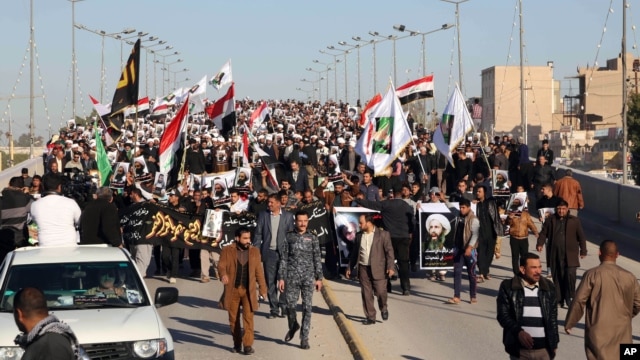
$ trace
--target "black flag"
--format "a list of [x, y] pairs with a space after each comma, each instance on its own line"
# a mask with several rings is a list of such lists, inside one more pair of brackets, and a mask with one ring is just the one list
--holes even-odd
[[108, 126], [120, 132], [123, 124], [123, 110], [132, 105], [136, 106], [138, 102], [139, 80], [140, 50], [140, 39], [138, 39], [133, 48], [126, 65], [122, 72], [121, 76], [116, 88], [112, 102], [111, 113], [109, 116]]

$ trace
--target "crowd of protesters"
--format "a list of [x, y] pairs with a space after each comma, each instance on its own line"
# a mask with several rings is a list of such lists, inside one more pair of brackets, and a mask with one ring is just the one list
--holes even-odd
[[[585, 237], [577, 214], [585, 206], [579, 183], [568, 170], [561, 177], [551, 165], [554, 156], [545, 139], [532, 162], [529, 145], [509, 134], [488, 139], [472, 133], [453, 153], [453, 164], [437, 151], [426, 127], [407, 116], [413, 139], [384, 175], [376, 175], [355, 150], [361, 132], [359, 111], [345, 103], [327, 102], [269, 101], [270, 117], [249, 130], [249, 117], [260, 103], [250, 100], [236, 101], [236, 125], [231, 129], [219, 129], [203, 114], [189, 115], [183, 152], [178, 157], [181, 163], [179, 179], [173, 183], [170, 174], [160, 172], [159, 143], [172, 113], [160, 116], [150, 115], [125, 121], [121, 137], [112, 143], [102, 134], [112, 172], [109, 180], [111, 191], [103, 187], [96, 192], [98, 200], [89, 199], [80, 207], [97, 214], [84, 221], [74, 211], [66, 225], [74, 229], [80, 227], [80, 243], [103, 242], [131, 249], [141, 272], [147, 275], [153, 253], [156, 275], [166, 275], [170, 283], [176, 283], [179, 265], [188, 258], [191, 277], [199, 277], [203, 283], [218, 278], [219, 251], [167, 249], [123, 243], [113, 231], [102, 234], [90, 218], [113, 218], [135, 204], [146, 201], [164, 203], [171, 208], [204, 216], [211, 209], [236, 213], [250, 212], [258, 217], [259, 236], [252, 238], [253, 245], [258, 246], [269, 265], [264, 267], [272, 318], [284, 317], [287, 310], [286, 298], [277, 294], [278, 266], [287, 233], [294, 233], [292, 215], [304, 204], [320, 200], [331, 214], [334, 207], [363, 205], [383, 212], [382, 230], [390, 232], [394, 258], [398, 262], [401, 295], [411, 295], [409, 274], [419, 272], [419, 204], [441, 202], [453, 210], [453, 203], [460, 203], [455, 225], [470, 232], [460, 237], [459, 268], [453, 273], [457, 285], [463, 263], [467, 266], [473, 290], [471, 303], [476, 303], [475, 284], [490, 280], [492, 260], [501, 256], [501, 238], [510, 234], [514, 276], [522, 276], [523, 264], [527, 264], [530, 232], [538, 238], [536, 247], [539, 252], [546, 246], [549, 278], [553, 278], [555, 303], [570, 306], [575, 296], [576, 272], [580, 257], [586, 256]], [[24, 244], [28, 218], [39, 198], [51, 192], [62, 195], [59, 177], [72, 177], [79, 173], [96, 175], [98, 168], [95, 128], [91, 123], [81, 127], [73, 123], [52, 138], [43, 157], [46, 174], [14, 178], [3, 192], [1, 229], [14, 229], [16, 244]], [[335, 242], [324, 244], [324, 273], [308, 274], [314, 281], [351, 274], [340, 267]], [[250, 172], [238, 171], [232, 185], [219, 177], [209, 177], [248, 167]], [[251, 132], [248, 160], [243, 160], [242, 133]], [[445, 281], [447, 270], [426, 273], [433, 281]], [[6, 219], [4, 213], [13, 207], [20, 208], [19, 219]], [[10, 191], [25, 195], [17, 200], [8, 201]], [[289, 340], [297, 330], [294, 318], [287, 336]], [[369, 298], [367, 323], [371, 324], [372, 305]], [[455, 295], [448, 303], [459, 304], [458, 286]], [[469, 204], [474, 204], [475, 215], [469, 217]], [[384, 321], [390, 315], [384, 300]], [[327, 228], [333, 229], [333, 219], [329, 215]], [[387, 291], [392, 291], [391, 281], [387, 279]], [[40, 238], [41, 246], [48, 241]]]

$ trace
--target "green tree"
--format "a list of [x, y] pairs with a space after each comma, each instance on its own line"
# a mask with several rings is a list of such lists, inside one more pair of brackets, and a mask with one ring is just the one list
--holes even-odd
[[630, 94], [628, 102], [627, 119], [628, 140], [630, 144], [629, 151], [632, 157], [631, 166], [632, 174], [636, 184], [640, 184], [640, 95], [636, 94]]

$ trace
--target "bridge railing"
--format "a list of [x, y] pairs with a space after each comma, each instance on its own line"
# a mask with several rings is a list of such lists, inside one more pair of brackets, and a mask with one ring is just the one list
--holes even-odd
[[[585, 210], [602, 217], [605, 220], [618, 223], [622, 226], [630, 227], [640, 231], [640, 224], [636, 220], [636, 214], [640, 209], [640, 187], [635, 185], [621, 184], [615, 180], [573, 169], [572, 168], [574, 178], [580, 182], [585, 203]], [[563, 172], [564, 167], [560, 167], [559, 173]]]
[[29, 175], [32, 176], [36, 174], [43, 175], [44, 173], [44, 166], [42, 157], [37, 157], [35, 158], [26, 160], [10, 168], [4, 170], [0, 172], [0, 190], [9, 185], [8, 184], [10, 179], [15, 176], [21, 176], [21, 169], [25, 168], [29, 169]]

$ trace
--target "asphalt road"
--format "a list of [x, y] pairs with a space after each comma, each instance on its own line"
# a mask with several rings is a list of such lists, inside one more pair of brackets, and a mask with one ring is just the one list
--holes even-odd
[[[357, 282], [342, 280], [330, 284], [346, 316], [350, 318], [364, 345], [376, 359], [508, 359], [502, 344], [502, 329], [496, 319], [496, 297], [501, 280], [512, 277], [509, 241], [503, 241], [501, 259], [494, 260], [491, 272], [493, 279], [478, 285], [478, 304], [469, 304], [468, 283], [463, 275], [462, 302], [458, 305], [449, 305], [444, 302], [454, 295], [451, 271], [444, 282], [436, 282], [426, 279], [423, 272], [412, 274], [412, 296], [399, 295], [399, 282], [394, 283], [393, 292], [389, 297], [389, 321], [382, 322], [378, 316], [378, 324], [366, 326], [359, 323], [363, 318], [359, 288]], [[618, 264], [636, 274], [640, 273], [640, 252], [637, 246], [633, 248], [634, 234], [626, 233], [614, 224], [604, 224], [598, 219], [587, 217], [584, 213], [583, 222], [588, 241], [588, 256], [581, 261], [581, 266], [578, 270], [578, 284], [585, 270], [598, 265], [598, 244], [606, 238], [617, 240], [626, 251], [618, 260]], [[558, 308], [560, 342], [556, 359], [584, 359], [584, 318], [569, 336], [564, 331], [564, 320], [568, 309]], [[640, 316], [633, 320], [634, 342], [640, 342]], [[535, 240], [530, 236], [529, 245], [530, 251], [535, 252]], [[546, 270], [544, 251], [540, 255]]]
[[[502, 344], [502, 330], [496, 319], [496, 298], [500, 280], [512, 278], [509, 242], [504, 240], [501, 258], [494, 261], [491, 272], [494, 278], [478, 285], [478, 304], [469, 304], [468, 281], [463, 277], [462, 304], [450, 305], [444, 302], [454, 294], [451, 272], [443, 283], [427, 280], [423, 271], [412, 274], [412, 296], [399, 295], [399, 283], [394, 281], [393, 292], [389, 296], [389, 320], [383, 322], [378, 315], [378, 324], [368, 326], [362, 325], [363, 313], [358, 282], [348, 280], [328, 281], [339, 306], [350, 321], [363, 346], [377, 359], [508, 359]], [[236, 358], [241, 355], [231, 354], [232, 341], [229, 331], [226, 312], [217, 308], [217, 302], [222, 290], [221, 282], [202, 284], [195, 279], [178, 279], [177, 287], [181, 290], [179, 303], [160, 309], [163, 320], [175, 339], [176, 359], [191, 359]], [[297, 337], [290, 344], [283, 341], [287, 328], [286, 319], [267, 320], [264, 304], [256, 317], [255, 358], [348, 359], [352, 356], [321, 294], [317, 292], [314, 297], [314, 310], [311, 333], [311, 350], [299, 350]], [[584, 213], [581, 217], [589, 242], [588, 247], [589, 255], [582, 261], [578, 273], [578, 283], [585, 270], [598, 265], [598, 245], [605, 237], [620, 241], [621, 255], [617, 264], [636, 274], [640, 273], [640, 251], [635, 245], [635, 234], [628, 232], [614, 224], [605, 223]], [[584, 359], [584, 318], [571, 335], [565, 334], [563, 325], [567, 309], [558, 308], [560, 341], [556, 359]], [[169, 286], [163, 278], [147, 280], [152, 292], [158, 286]], [[634, 318], [634, 341], [640, 342], [640, 317]], [[530, 251], [535, 251], [535, 241], [531, 235], [529, 242]], [[188, 262], [185, 263], [184, 273], [188, 272]], [[544, 250], [540, 255], [544, 263]]]
[[[173, 336], [176, 359], [235, 359], [245, 355], [230, 353], [233, 343], [230, 332], [227, 312], [218, 308], [218, 300], [222, 294], [223, 286], [221, 282], [213, 280], [204, 284], [197, 279], [184, 277], [178, 279], [175, 285], [179, 290], [180, 294], [178, 303], [158, 309], [163, 321]], [[321, 294], [316, 292], [313, 299], [313, 313], [311, 321], [310, 342], [311, 349], [303, 350], [299, 348], [299, 332], [289, 344], [284, 342], [288, 327], [286, 318], [267, 319], [268, 305], [262, 303], [254, 318], [255, 338], [253, 359], [349, 359], [351, 354]], [[170, 286], [164, 277], [145, 279], [152, 294], [158, 286]], [[188, 274], [188, 261], [184, 261], [183, 274]], [[302, 313], [298, 311], [299, 322]]]

